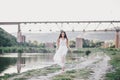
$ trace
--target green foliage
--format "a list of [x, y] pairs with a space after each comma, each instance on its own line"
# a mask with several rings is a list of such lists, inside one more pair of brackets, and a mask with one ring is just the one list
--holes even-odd
[[71, 71], [66, 71], [66, 73], [75, 73], [77, 71], [75, 70], [69, 70]]
[[113, 46], [110, 46], [110, 48], [115, 48], [115, 45], [111, 45]]
[[23, 49], [21, 47], [19, 50], [18, 48], [18, 53], [23, 53]]
[[90, 49], [89, 51], [88, 49], [85, 53], [87, 56], [91, 53]]
[[90, 47], [90, 41], [88, 40], [84, 40], [83, 38], [83, 47], [85, 48]]
[[56, 77], [52, 79], [55, 80], [74, 80], [72, 79], [71, 78], [66, 76], [67, 77], [62, 76], [64, 77], [61, 76], [60, 77]]
[[0, 48], [0, 54], [2, 54], [3, 53], [3, 49]]
[[19, 48], [16, 47], [0, 47], [0, 54], [5, 53], [17, 53], [17, 49]]
[[97, 47], [97, 48], [101, 47], [104, 42], [103, 41], [99, 41], [95, 42], [91, 41], [88, 46], [88, 47], [92, 48]]
[[16, 78], [13, 80], [26, 80], [28, 78]]
[[70, 42], [69, 40], [69, 45], [72, 49], [73, 47], [74, 49], [76, 42], [71, 40]]
[[81, 69], [83, 70], [79, 69], [73, 69], [75, 70], [70, 70], [65, 72], [65, 73], [60, 74], [53, 77], [53, 80], [77, 80], [75, 79], [80, 80], [82, 79], [87, 80], [89, 75], [90, 75], [90, 70], [86, 69]]
[[73, 50], [73, 53], [83, 53], [85, 52], [79, 49], [76, 50]]
[[106, 77], [108, 77], [104, 80], [120, 80], [120, 75], [119, 76], [118, 73], [120, 74], [119, 72], [120, 72], [120, 70], [116, 72], [111, 72], [106, 74]]
[[12, 65], [16, 64], [17, 60], [17, 58], [4, 57], [0, 57], [0, 72], [1, 72], [6, 69], [11, 65]]
[[25, 46], [21, 47], [15, 46], [17, 47], [0, 47], [0, 54], [5, 53], [24, 53], [22, 52], [27, 53], [54, 53], [55, 51], [55, 49], [47, 48], [43, 48], [39, 47], [41, 48], [29, 47], [23, 47]]
[[15, 37], [5, 31], [1, 28], [0, 29], [0, 46], [6, 47], [7, 46], [13, 46], [17, 45], [17, 42]]
[[0, 76], [0, 80], [8, 80], [8, 78], [12, 77], [17, 75], [17, 73], [12, 73], [14, 74], [4, 74], [4, 76]]
[[106, 50], [109, 51], [109, 55], [111, 56], [110, 64], [112, 65], [112, 69], [114, 69], [106, 74], [106, 79], [104, 80], [120, 80], [120, 56], [119, 49], [110, 48]]

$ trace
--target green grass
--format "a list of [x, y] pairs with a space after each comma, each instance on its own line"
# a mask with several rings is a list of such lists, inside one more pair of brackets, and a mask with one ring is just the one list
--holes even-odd
[[60, 74], [58, 75], [53, 77], [52, 80], [68, 80], [81, 79], [88, 79], [89, 76], [91, 71], [87, 69], [78, 69], [74, 70], [70, 70], [65, 72], [66, 73]]
[[16, 78], [13, 80], [26, 80], [28, 78]]
[[25, 80], [34, 76], [45, 76], [50, 73], [53, 73], [60, 70], [61, 68], [58, 66], [53, 65], [51, 66], [39, 69], [33, 70], [32, 70], [18, 74], [5, 74], [4, 76], [0, 76], [0, 80], [7, 80], [13, 78], [13, 80]]
[[112, 71], [109, 71], [106, 75], [106, 76], [105, 80], [120, 80], [120, 49], [116, 49], [110, 48], [111, 49], [107, 49], [108, 55], [112, 56], [111, 57], [110, 63], [112, 66]]

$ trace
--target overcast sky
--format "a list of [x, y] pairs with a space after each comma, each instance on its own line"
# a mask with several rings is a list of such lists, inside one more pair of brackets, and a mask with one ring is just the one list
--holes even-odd
[[[120, 0], [0, 0], [0, 21], [53, 21], [53, 20], [57, 21], [68, 20], [120, 20]], [[8, 27], [4, 27], [2, 26], [4, 29], [11, 33], [12, 32], [16, 32], [17, 29], [16, 26], [12, 27], [6, 26]], [[25, 29], [22, 30], [25, 31]], [[39, 29], [38, 27], [37, 30]]]

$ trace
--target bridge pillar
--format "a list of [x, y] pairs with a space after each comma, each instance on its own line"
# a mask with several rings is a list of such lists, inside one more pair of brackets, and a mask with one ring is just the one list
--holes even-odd
[[18, 24], [18, 28], [17, 37], [17, 42], [20, 43], [22, 42], [22, 35], [20, 27], [20, 24]]
[[[22, 35], [20, 27], [20, 24], [18, 24], [18, 28], [17, 37], [17, 42], [19, 43], [18, 45], [19, 47], [22, 41]], [[17, 62], [17, 72], [20, 73], [21, 69], [21, 53], [18, 53]]]
[[115, 48], [119, 48], [120, 46], [120, 42], [119, 39], [120, 41], [119, 36], [119, 31], [116, 31], [115, 40]]
[[83, 48], [83, 38], [77, 37], [76, 40], [76, 48]]

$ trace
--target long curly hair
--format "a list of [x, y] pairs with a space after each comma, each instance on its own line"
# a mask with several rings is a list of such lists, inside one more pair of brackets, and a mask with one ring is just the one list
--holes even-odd
[[67, 36], [65, 31], [61, 31], [59, 36], [59, 40], [62, 36], [62, 33], [64, 33], [64, 38], [68, 40]]

